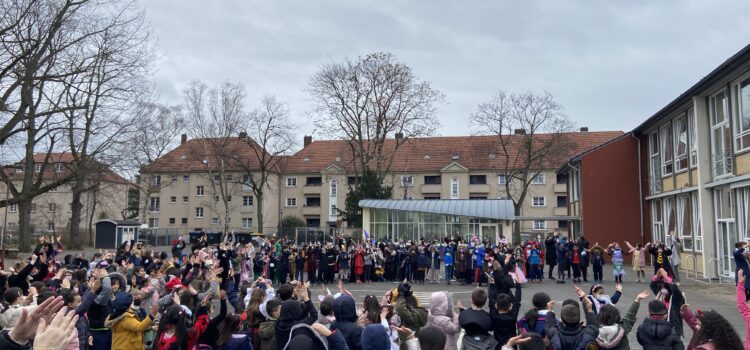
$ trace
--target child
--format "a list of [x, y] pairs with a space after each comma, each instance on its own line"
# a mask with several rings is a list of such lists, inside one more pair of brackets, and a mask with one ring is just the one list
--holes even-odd
[[673, 278], [672, 269], [668, 257], [671, 256], [672, 252], [671, 250], [659, 242], [655, 247], [652, 247], [648, 250], [653, 257], [654, 273], [656, 274], [660, 269], [664, 269], [666, 271], [670, 278]]
[[594, 278], [594, 283], [603, 283], [603, 266], [605, 263], [604, 255], [605, 253], [603, 248], [599, 246], [597, 241], [591, 249], [590, 252], [592, 267]]
[[528, 311], [517, 323], [517, 326], [519, 333], [536, 333], [544, 337], [545, 335], [545, 322], [547, 315], [547, 306], [551, 299], [547, 293], [539, 292], [532, 297], [532, 302], [533, 308]]
[[[593, 305], [593, 313], [598, 314], [602, 306], [607, 305], [613, 305], [617, 304], [622, 294], [622, 285], [617, 283], [616, 287], [616, 291], [611, 297], [605, 294], [604, 286], [600, 285], [595, 285], [590, 288], [590, 292], [588, 296], [586, 296]], [[581, 289], [576, 286], [576, 290], [581, 296]]]
[[648, 298], [651, 294], [646, 290], [637, 295], [634, 301], [629, 308], [625, 316], [621, 320], [619, 310], [615, 307], [611, 305], [605, 305], [601, 307], [597, 319], [599, 328], [599, 332], [596, 341], [600, 349], [606, 349], [625, 350], [630, 349], [628, 335], [632, 329], [636, 321], [636, 317], [640, 304], [640, 300]]
[[276, 348], [276, 332], [275, 327], [280, 314], [281, 306], [282, 302], [277, 299], [272, 299], [267, 302], [265, 306], [269, 317], [266, 321], [260, 323], [260, 329], [259, 333], [260, 337], [260, 350], [272, 350]]
[[573, 273], [574, 282], [581, 282], [581, 272], [582, 258], [577, 245], [574, 246], [570, 256], [570, 263], [572, 267]]
[[646, 252], [649, 250], [650, 244], [649, 242], [645, 247], [641, 247], [641, 243], [637, 243], [634, 248], [627, 240], [625, 243], [629, 249], [629, 253], [633, 253], [633, 269], [637, 274], [637, 283], [646, 282], [645, 273], [645, 258]]
[[742, 299], [748, 294], [745, 288], [746, 279], [743, 268], [738, 270], [738, 282], [736, 290], [736, 299], [738, 306], [740, 312], [745, 323], [745, 330], [746, 328], [745, 337], [745, 344], [750, 344], [750, 306], [748, 306], [746, 299]]
[[521, 305], [522, 297], [521, 284], [515, 283], [515, 298], [508, 294], [504, 293], [499, 294], [495, 305], [490, 305], [490, 315], [493, 321], [493, 334], [499, 345], [507, 343], [510, 338], [516, 336], [516, 323]]
[[540, 270], [540, 266], [541, 260], [539, 251], [535, 245], [529, 252], [528, 257], [529, 262], [530, 266], [530, 271], [529, 275], [532, 282], [535, 280], [540, 283], [542, 282], [542, 276]]
[[644, 320], [638, 328], [636, 334], [638, 342], [645, 350], [654, 349], [674, 349], [683, 350], [684, 346], [679, 336], [671, 324], [667, 321], [668, 313], [666, 306], [661, 302], [657, 300], [653, 300], [648, 304], [649, 317]]
[[615, 283], [622, 283], [622, 276], [625, 275], [623, 265], [624, 261], [624, 257], [627, 253], [623, 252], [618, 243], [614, 242], [609, 245], [607, 251], [610, 256], [612, 256], [613, 270], [613, 274], [615, 278]]
[[651, 290], [656, 296], [656, 300], [664, 304], [668, 312], [666, 320], [673, 326], [676, 334], [680, 337], [683, 335], [683, 327], [680, 312], [682, 305], [685, 304], [685, 298], [679, 287], [675, 284], [664, 269], [659, 269], [656, 275], [652, 276], [652, 281], [650, 285]]

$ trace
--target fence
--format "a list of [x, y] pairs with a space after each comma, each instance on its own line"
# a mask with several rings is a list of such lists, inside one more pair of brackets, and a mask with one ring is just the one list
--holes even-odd
[[[314, 242], [334, 242], [337, 237], [352, 237], [357, 238], [356, 234], [360, 234], [361, 229], [347, 228], [315, 227], [289, 227], [281, 228], [273, 227], [263, 228], [262, 233], [239, 229], [230, 231], [239, 234], [244, 234], [241, 236], [252, 234], [253, 237], [261, 237], [266, 239], [275, 238], [279, 239], [283, 238], [304, 244], [308, 244]], [[224, 238], [222, 233], [215, 231], [197, 231], [184, 228], [151, 228], [142, 230], [139, 234], [139, 240], [153, 246], [170, 246], [172, 241], [181, 237], [186, 240], [192, 237], [201, 236], [196, 232], [205, 232], [211, 243], [215, 243]], [[245, 238], [239, 238], [240, 242]]]

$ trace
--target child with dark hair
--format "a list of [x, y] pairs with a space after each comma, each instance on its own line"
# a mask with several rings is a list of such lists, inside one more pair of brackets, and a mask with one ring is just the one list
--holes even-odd
[[648, 298], [650, 294], [649, 290], [645, 290], [637, 295], [634, 301], [629, 308], [625, 316], [621, 320], [619, 311], [615, 306], [608, 304], [601, 306], [597, 319], [599, 327], [599, 332], [596, 341], [600, 348], [605, 349], [627, 350], [630, 349], [629, 342], [627, 338], [635, 323], [637, 314], [640, 304], [640, 300]]
[[710, 349], [743, 350], [743, 345], [738, 334], [727, 320], [716, 311], [712, 310], [699, 314], [700, 325], [695, 336], [696, 341], [695, 345], [695, 349]]
[[683, 334], [683, 330], [682, 319], [680, 315], [680, 310], [685, 301], [684, 295], [680, 289], [672, 280], [668, 275], [668, 272], [663, 269], [659, 269], [656, 275], [652, 276], [652, 281], [650, 285], [651, 290], [655, 295], [657, 300], [663, 303], [667, 309], [667, 321], [672, 324], [677, 335], [681, 337]]
[[667, 321], [668, 313], [667, 308], [664, 303], [658, 300], [651, 300], [648, 306], [649, 317], [643, 321], [637, 330], [636, 334], [638, 342], [645, 350], [662, 349], [684, 350], [684, 345], [679, 336], [672, 325]]
[[510, 338], [515, 336], [517, 332], [516, 323], [520, 309], [522, 298], [521, 284], [515, 283], [515, 298], [508, 294], [502, 293], [497, 296], [495, 305], [490, 305], [490, 315], [493, 321], [493, 334], [499, 345], [507, 343]]
[[487, 292], [483, 289], [477, 289], [473, 291], [471, 296], [472, 304], [470, 309], [464, 309], [459, 302], [460, 311], [459, 318], [459, 323], [465, 331], [463, 342], [467, 344], [470, 343], [475, 346], [488, 346], [495, 347], [496, 343], [495, 339], [488, 334], [492, 330], [493, 324], [493, 320], [489, 313], [483, 310], [487, 300]]
[[539, 292], [532, 297], [532, 302], [533, 308], [528, 311], [517, 323], [517, 326], [520, 333], [529, 333], [534, 332], [544, 337], [545, 335], [544, 325], [546, 320], [548, 303], [550, 303], [551, 299], [547, 293]]
[[275, 299], [267, 301], [266, 308], [269, 318], [260, 324], [260, 329], [259, 333], [260, 341], [260, 350], [271, 350], [275, 349], [277, 345], [276, 338], [276, 332], [275, 327], [281, 311], [282, 301]]
[[519, 350], [546, 350], [548, 345], [546, 341], [543, 337], [536, 333], [526, 333], [510, 338], [507, 343], [502, 346], [501, 350], [513, 350], [517, 348]]
[[555, 313], [551, 310], [555, 302], [551, 302], [548, 307], [549, 311], [545, 320], [545, 333], [553, 348], [561, 350], [566, 349], [585, 349], [594, 344], [598, 334], [598, 328], [596, 325], [596, 318], [592, 310], [593, 306], [589, 300], [584, 298], [583, 301], [585, 305], [584, 309], [586, 321], [586, 326], [581, 322], [580, 307], [572, 305], [564, 305], [561, 309], [561, 318], [562, 322], [558, 324], [555, 319]]
[[[735, 277], [736, 285], [743, 284], [743, 283], [740, 283], [740, 277], [744, 282], [743, 288], [745, 293], [745, 302], [750, 301], [750, 278], [748, 278], [748, 274], [750, 274], [750, 264], [748, 264], [748, 260], [750, 257], [750, 251], [747, 250], [747, 242], [736, 242], [735, 245], [735, 249], [733, 253], [736, 268]], [[742, 270], [742, 276], [739, 275]]]

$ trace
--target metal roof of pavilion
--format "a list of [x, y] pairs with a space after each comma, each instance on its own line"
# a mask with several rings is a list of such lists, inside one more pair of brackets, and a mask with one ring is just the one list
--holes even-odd
[[452, 215], [493, 219], [504, 220], [514, 220], [514, 214], [512, 201], [504, 199], [485, 199], [473, 200], [469, 199], [449, 200], [394, 200], [372, 199], [364, 199], [359, 201], [359, 206], [363, 208], [386, 209], [427, 213]]

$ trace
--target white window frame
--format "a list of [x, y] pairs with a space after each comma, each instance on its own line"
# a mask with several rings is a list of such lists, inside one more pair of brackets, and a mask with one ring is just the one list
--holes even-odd
[[546, 230], [547, 228], [547, 224], [545, 220], [533, 220], [533, 225], [532, 230], [537, 231]]
[[696, 252], [703, 252], [703, 239], [701, 227], [701, 219], [700, 205], [698, 199], [698, 192], [696, 191], [691, 193], [690, 197], [691, 203], [692, 228], [693, 240], [693, 247]]
[[[674, 156], [673, 133], [674, 133], [671, 121], [666, 124], [660, 127], [659, 130], [660, 152], [661, 156], [662, 177], [666, 177], [670, 175], [674, 172]], [[667, 153], [667, 152], [669, 152], [669, 158]]]
[[[684, 114], [674, 120], [672, 133], [674, 150], [673, 149], [674, 161], [674, 168], [673, 170], [675, 174], [685, 171], [689, 168], [689, 162], [688, 158], [689, 150], [689, 128], [686, 115], [685, 117]], [[684, 125], [684, 140], [682, 140], [678, 128], [679, 125]], [[684, 149], [682, 154], [679, 153], [680, 145], [679, 144], [684, 141]], [[679, 166], [684, 160], [684, 166]]]
[[205, 195], [205, 189], [203, 185], [197, 185], [196, 188], [196, 196], [198, 196], [200, 197]]
[[336, 197], [337, 195], [337, 182], [335, 179], [330, 181], [329, 186], [330, 197]]
[[296, 207], [297, 205], [297, 198], [295, 197], [286, 197], [285, 202], [285, 207]]
[[149, 212], [159, 212], [160, 210], [160, 197], [150, 197], [149, 200]]
[[242, 202], [242, 206], [248, 207], [253, 205], [253, 196], [243, 196]]
[[53, 221], [48, 221], [47, 230], [47, 232], [54, 232], [55, 230], [55, 226]]
[[413, 187], [414, 185], [414, 180], [412, 175], [401, 175], [400, 178], [400, 183], [402, 187]]
[[660, 150], [661, 146], [660, 139], [660, 131], [658, 130], [648, 135], [649, 159], [649, 183], [650, 187], [649, 190], [651, 194], [660, 193], [662, 188], [662, 171], [661, 154]]
[[286, 177], [286, 187], [297, 187], [297, 177]]
[[189, 196], [183, 196], [182, 199], [182, 203], [188, 203], [189, 201]]
[[170, 203], [175, 204], [173, 203], [177, 203], [177, 197], [175, 196], [170, 196]]
[[56, 162], [58, 163], [54, 163], [54, 168], [55, 172], [59, 173], [64, 171], [64, 164], [60, 162]]
[[173, 226], [176, 225], [176, 218], [172, 217], [170, 218], [169, 219], [169, 226]]
[[[652, 231], [652, 237], [656, 240], [664, 240], [664, 231], [663, 220], [664, 222], [663, 204], [661, 199], [656, 199], [649, 202], [650, 209], [651, 213]], [[654, 205], [658, 202], [658, 206]]]
[[152, 175], [151, 178], [151, 185], [154, 186], [160, 186], [161, 184], [161, 176], [159, 175]]
[[459, 199], [460, 195], [460, 189], [459, 182], [458, 178], [455, 176], [451, 178], [450, 189], [451, 193], [451, 199]]
[[[533, 196], [532, 199], [532, 207], [546, 207], [546, 197], [544, 196]], [[541, 204], [538, 203], [538, 200], [541, 199]]]
[[694, 109], [690, 107], [686, 113], [688, 122], [689, 156], [689, 165], [691, 169], [697, 167], [697, 133]]
[[217, 226], [220, 225], [220, 219], [217, 217], [212, 217], [211, 221], [211, 225]]
[[158, 217], [155, 218], [151, 217], [153, 218], [149, 218], [149, 227], [152, 228], [158, 228], [160, 224], [159, 219]]
[[743, 110], [750, 119], [750, 98], [746, 107], [743, 103], [740, 93], [740, 88], [743, 83], [747, 84], [746, 87], [750, 91], [750, 74], [737, 80], [733, 85], [732, 89], [734, 93], [733, 95], [734, 113], [734, 142], [733, 142], [736, 152], [744, 151], [750, 149], [750, 141], [748, 141], [746, 145], [742, 145], [742, 140], [746, 137], [750, 138], [750, 126], [747, 130], [743, 130], [741, 118], [742, 119]]
[[176, 183], [178, 180], [178, 176], [176, 175], [172, 175], [171, 178], [171, 183]]
[[183, 175], [183, 182], [187, 183], [190, 182], [190, 175]]
[[531, 184], [538, 185], [544, 185], [545, 183], [545, 174], [543, 173], [537, 173], [532, 179]]
[[34, 166], [34, 171], [37, 173], [41, 172], [42, 167], [42, 163], [35, 163]]
[[579, 200], [580, 196], [580, 175], [579, 171], [575, 170], [571, 170], [570, 175], [569, 173], [570, 191], [571, 196], [570, 203], [575, 202]]
[[[711, 143], [711, 168], [715, 178], [731, 176], [733, 170], [731, 149], [725, 149], [724, 144], [724, 132], [720, 129], [730, 128], [729, 121], [731, 119], [730, 110], [728, 105], [729, 93], [726, 89], [721, 89], [709, 97], [709, 113], [711, 133], [710, 135]], [[716, 111], [714, 108], [716, 104], [716, 99], [720, 94], [724, 94], [724, 102], [722, 106], [725, 116], [721, 122], [716, 121]], [[722, 139], [718, 141], [715, 135], [718, 132]], [[718, 146], [721, 146], [722, 154], [718, 154]], [[732, 140], [732, 144], [735, 142]]]
[[16, 204], [10, 204], [8, 207], [8, 212], [11, 213], [17, 213], [18, 211], [18, 205]]
[[503, 185], [503, 186], [507, 184], [507, 175], [505, 174], [499, 174], [497, 175], [498, 181], [497, 179], [498, 185]]
[[195, 210], [195, 218], [203, 219], [205, 213], [204, 212], [204, 208], [202, 207], [196, 207]]
[[252, 218], [244, 217], [241, 220], [241, 227], [244, 229], [251, 229], [252, 227]]
[[48, 211], [52, 212], [56, 212], [56, 203], [48, 203]]

